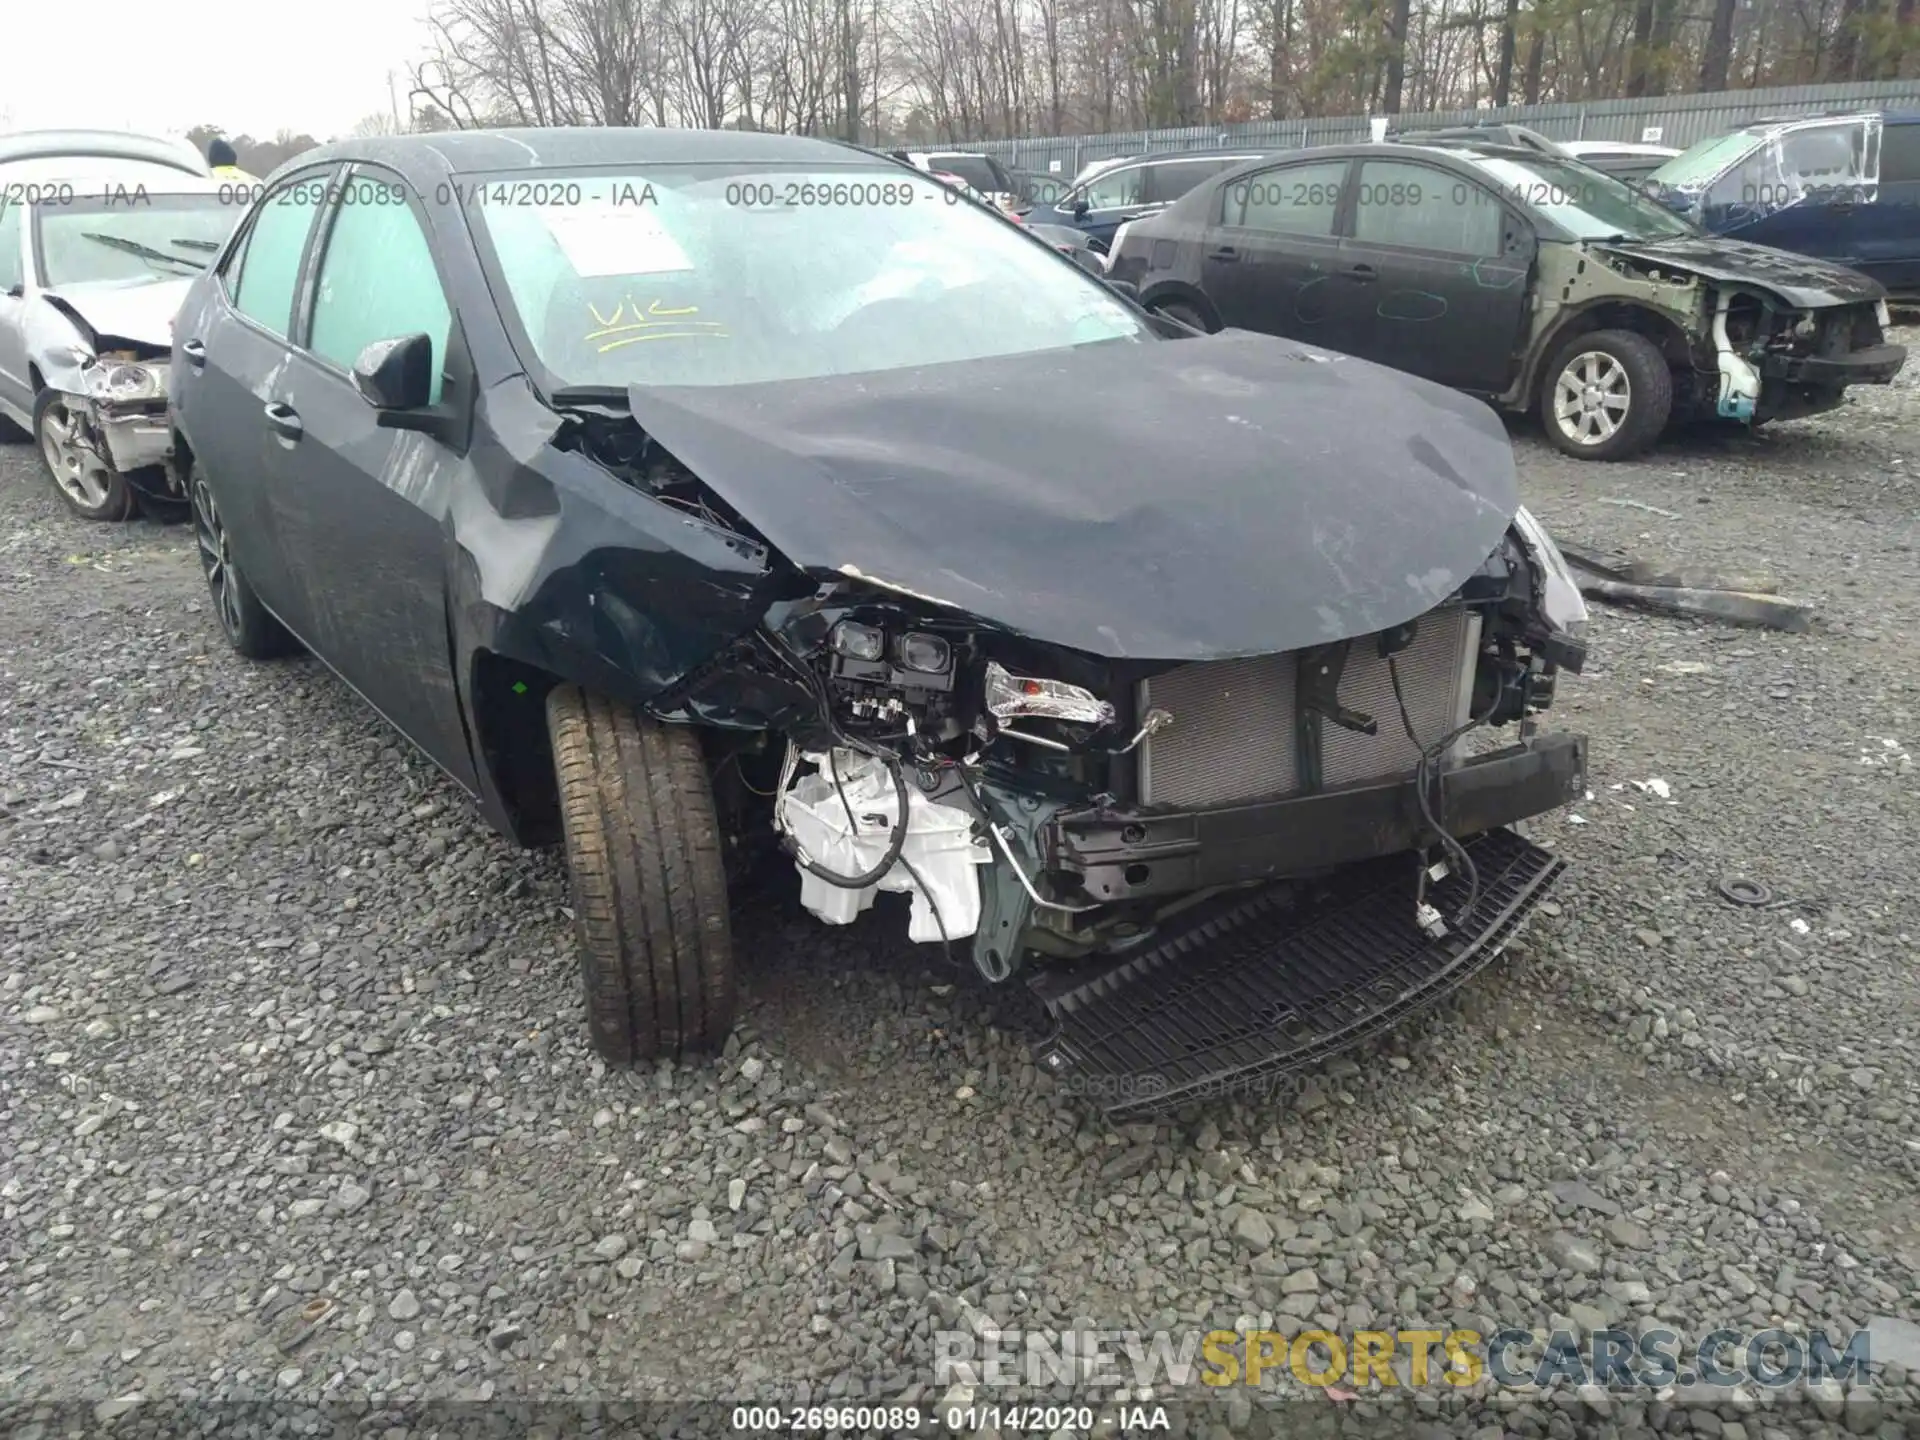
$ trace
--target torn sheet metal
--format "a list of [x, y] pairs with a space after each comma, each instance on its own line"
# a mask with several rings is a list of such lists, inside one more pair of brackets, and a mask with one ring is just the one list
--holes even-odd
[[[1039, 638], [1107, 657], [1201, 660], [1271, 653], [1381, 631], [1427, 612], [1458, 588], [1499, 544], [1519, 501], [1509, 439], [1494, 413], [1478, 401], [1375, 364], [1300, 364], [1306, 346], [1242, 331], [1198, 345], [1130, 344], [767, 385], [631, 389], [633, 418], [799, 566], [817, 573], [866, 575]], [[1097, 424], [1062, 427], [1091, 393], [1102, 400]]]

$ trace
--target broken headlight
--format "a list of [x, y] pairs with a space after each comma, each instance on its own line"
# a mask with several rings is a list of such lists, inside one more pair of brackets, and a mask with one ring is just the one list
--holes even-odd
[[881, 628], [843, 620], [834, 625], [830, 637], [831, 648], [837, 653], [852, 659], [871, 662], [880, 660], [885, 651], [885, 634]]
[[1029, 716], [1086, 724], [1104, 725], [1112, 723], [1117, 715], [1113, 706], [1082, 687], [1059, 681], [1012, 675], [996, 662], [988, 662], [985, 673], [985, 698], [987, 709], [999, 719]]
[[1588, 613], [1575, 576], [1558, 547], [1538, 520], [1523, 506], [1517, 510], [1512, 523], [1542, 577], [1540, 612], [1548, 627], [1576, 639], [1583, 638], [1587, 627]]
[[896, 645], [896, 661], [902, 669], [928, 674], [945, 674], [951, 663], [951, 648], [945, 639], [922, 632], [908, 632], [900, 637]]
[[94, 398], [110, 403], [131, 403], [164, 398], [167, 392], [165, 368], [129, 363], [118, 363], [99, 367], [92, 378], [91, 387]]

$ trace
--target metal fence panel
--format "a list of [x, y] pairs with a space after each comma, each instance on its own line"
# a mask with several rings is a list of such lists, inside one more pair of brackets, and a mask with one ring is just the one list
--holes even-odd
[[[1910, 79], [1539, 105], [1409, 113], [1393, 118], [1396, 130], [1424, 129], [1450, 125], [1517, 123], [1532, 127], [1552, 139], [1638, 141], [1651, 126], [1660, 132], [1656, 143], [1681, 148], [1767, 116], [1881, 107], [1920, 109], [1920, 79]], [[970, 142], [970, 147], [994, 155], [1012, 167], [1071, 176], [1092, 161], [1123, 155], [1240, 146], [1274, 151], [1370, 139], [1370, 116], [1346, 116], [1134, 131], [1109, 134]]]

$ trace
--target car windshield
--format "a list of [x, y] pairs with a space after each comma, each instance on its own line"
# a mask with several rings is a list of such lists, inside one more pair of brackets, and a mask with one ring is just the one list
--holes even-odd
[[1764, 131], [1742, 130], [1701, 142], [1661, 164], [1648, 178], [1655, 184], [1677, 188], [1690, 188], [1705, 185], [1762, 142]]
[[[888, 167], [780, 168], [682, 164], [613, 173], [497, 176], [465, 182], [469, 196], [499, 189], [508, 204], [469, 203], [468, 213], [491, 250], [510, 305], [539, 364], [563, 386], [730, 385], [851, 374], [1105, 343], [1144, 343], [1156, 338], [1132, 309], [1081, 270], [929, 176]], [[546, 204], [511, 203], [529, 194]]]
[[1504, 196], [1554, 221], [1579, 239], [1665, 239], [1693, 233], [1695, 227], [1636, 188], [1598, 170], [1580, 163], [1543, 156], [1512, 157], [1474, 154], [1473, 162]]
[[36, 206], [34, 213], [35, 237], [42, 283], [48, 287], [78, 283], [170, 278], [193, 274], [206, 266], [248, 208], [248, 195], [213, 193], [168, 194], [130, 188], [124, 194], [117, 192]]

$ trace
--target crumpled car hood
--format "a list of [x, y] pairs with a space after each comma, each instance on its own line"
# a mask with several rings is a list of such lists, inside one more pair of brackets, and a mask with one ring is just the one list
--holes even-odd
[[802, 569], [869, 579], [1044, 640], [1103, 656], [1187, 661], [1279, 652], [1374, 632], [1411, 620], [1450, 596], [1494, 551], [1519, 503], [1510, 440], [1489, 407], [1426, 381], [1286, 340], [1232, 331], [1202, 339], [1113, 344], [896, 371], [731, 387], [631, 387], [633, 418]]
[[192, 277], [151, 281], [83, 283], [58, 287], [42, 292], [45, 298], [92, 330], [96, 336], [171, 349], [171, 325], [192, 283]]
[[1756, 244], [1723, 238], [1690, 236], [1660, 241], [1606, 243], [1595, 248], [1716, 282], [1748, 285], [1771, 291], [1792, 306], [1806, 308], [1875, 301], [1886, 296], [1884, 288], [1870, 277], [1841, 265]]

